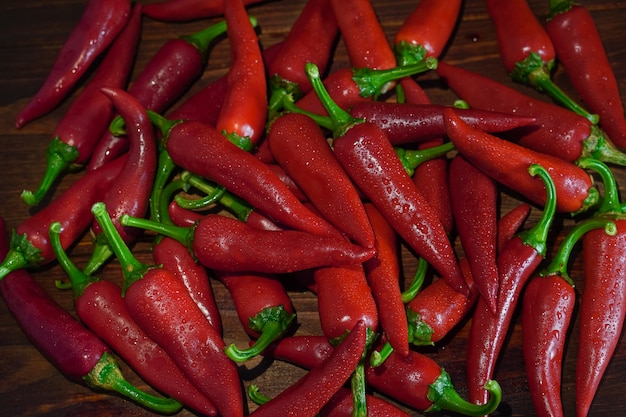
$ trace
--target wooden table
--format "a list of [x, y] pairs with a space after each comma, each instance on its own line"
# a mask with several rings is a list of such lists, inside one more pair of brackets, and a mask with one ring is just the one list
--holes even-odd
[[[86, 0], [66, 0], [51, 2], [28, 0], [4, 0], [0, 8], [0, 145], [1, 172], [0, 187], [0, 214], [12, 228], [34, 211], [20, 200], [20, 190], [33, 188], [43, 173], [45, 150], [56, 123], [68, 106], [68, 101], [51, 113], [19, 130], [13, 127], [15, 116], [40, 86], [62, 44], [81, 15]], [[44, 359], [23, 334], [4, 305], [0, 301], [0, 402], [3, 414], [15, 417], [32, 416], [146, 416], [150, 413], [120, 398], [93, 391], [69, 381]], [[443, 59], [510, 84], [499, 58], [495, 35], [482, 1], [468, 0], [464, 5], [462, 18]], [[520, 322], [517, 315], [495, 376], [502, 386], [504, 397], [497, 416], [525, 416], [533, 414], [522, 360]], [[600, 0], [589, 0], [582, 2], [592, 10], [626, 100], [625, 3]], [[626, 371], [626, 343], [621, 342], [601, 384], [590, 414], [594, 416], [623, 415], [626, 411], [623, 401], [625, 386], [623, 376]], [[264, 394], [274, 396], [304, 374], [303, 370], [288, 364], [255, 359], [240, 366], [242, 380], [245, 385], [255, 382]], [[305, 0], [282, 0], [252, 7], [250, 11], [259, 19], [261, 45], [267, 47], [284, 38]], [[167, 39], [196, 31], [208, 25], [206, 20], [187, 23], [161, 23], [145, 18], [135, 74]], [[470, 323], [466, 320], [448, 341], [425, 351], [446, 368], [462, 395], [466, 395], [464, 349]], [[225, 340], [245, 347], [248, 340], [238, 321], [228, 294], [219, 283], [213, 282], [216, 299], [222, 313]], [[417, 2], [400, 0], [373, 0], [374, 4], [389, 40]], [[299, 318], [298, 334], [319, 334], [315, 296], [294, 286], [291, 293]], [[563, 394], [566, 415], [574, 415], [574, 375], [577, 341], [577, 323], [573, 324], [564, 363]], [[215, 45], [203, 76], [191, 90], [196, 90], [227, 71], [229, 60], [228, 42], [224, 41]], [[72, 293], [54, 288], [54, 281], [64, 276], [59, 266], [53, 265], [31, 272], [62, 306], [72, 311]], [[455, 97], [440, 85], [431, 73], [421, 77], [434, 102], [450, 104]], [[70, 257], [82, 266], [91, 253], [91, 242], [88, 236], [70, 250]], [[582, 292], [582, 261], [578, 255], [571, 264], [571, 275]], [[101, 273], [100, 277], [119, 281], [121, 277], [117, 262], [110, 262]], [[405, 280], [411, 279], [416, 260], [406, 249], [403, 254]], [[139, 258], [149, 260], [150, 239], [146, 237], [137, 243], [134, 250]], [[339, 42], [332, 68], [348, 66], [343, 43]], [[531, 0], [531, 7], [542, 20], [547, 15], [548, 1]], [[573, 92], [561, 67], [555, 73], [555, 81], [568, 92]], [[62, 179], [55, 192], [59, 194], [81, 174], [73, 172]], [[554, 235], [562, 235], [572, 224], [566, 218], [554, 231]], [[131, 381], [145, 387], [140, 379], [125, 367], [124, 371]], [[506, 193], [503, 197], [503, 210], [512, 207], [514, 200]], [[542, 209], [535, 206], [526, 226], [532, 225]], [[543, 97], [526, 87], [515, 86], [532, 96]], [[626, 184], [622, 169], [615, 169], [621, 184]], [[179, 415], [194, 415], [185, 409]], [[411, 415], [419, 415], [418, 411], [410, 410]]]

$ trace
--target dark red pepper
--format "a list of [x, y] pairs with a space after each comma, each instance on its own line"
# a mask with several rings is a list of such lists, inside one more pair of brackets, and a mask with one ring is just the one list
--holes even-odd
[[138, 375], [152, 387], [191, 408], [204, 414], [214, 416], [218, 414], [214, 405], [189, 382], [171, 358], [145, 332], [131, 317], [122, 295], [122, 288], [113, 282], [86, 275], [74, 265], [62, 248], [60, 238], [62, 232], [60, 223], [53, 223], [50, 227], [50, 240], [58, 261], [70, 279], [74, 297], [76, 314], [83, 323], [114, 350]]
[[92, 209], [93, 215], [100, 224], [109, 241], [121, 265], [124, 276], [124, 298], [132, 318], [166, 351], [196, 388], [210, 399], [216, 406], [220, 415], [227, 417], [243, 417], [243, 397], [237, 367], [224, 353], [225, 343], [217, 330], [211, 325], [195, 302], [182, 282], [167, 269], [140, 263], [134, 256], [121, 238], [102, 203], [96, 203]]
[[15, 124], [17, 128], [23, 127], [28, 122], [45, 114], [53, 109], [65, 98], [80, 79], [87, 72], [94, 62], [108, 47], [123, 29], [127, 22], [131, 13], [131, 2], [127, 0], [116, 0], [112, 1], [100, 0], [89, 0], [79, 21], [73, 29], [59, 53], [45, 81], [31, 101], [21, 110], [16, 119]]
[[[342, 388], [336, 393], [320, 411], [318, 415], [321, 417], [351, 417], [354, 406], [354, 402], [349, 389]], [[370, 394], [366, 394], [367, 417], [410, 417], [407, 413], [384, 399]]]
[[[182, 22], [198, 20], [212, 17], [216, 17], [224, 14], [224, 0], [164, 0], [144, 5], [144, 14], [153, 19], [168, 22]], [[261, 2], [264, 0], [243, 0], [245, 5], [249, 5]]]
[[135, 5], [125, 27], [112, 43], [101, 62], [81, 93], [73, 102], [56, 126], [52, 134], [53, 138], [46, 151], [46, 171], [37, 189], [33, 192], [24, 190], [21, 196], [28, 205], [36, 205], [46, 196], [56, 180], [71, 167], [77, 165], [82, 166], [88, 162], [100, 136], [104, 134], [114, 114], [114, 109], [110, 99], [99, 90], [103, 87], [125, 88], [133, 65], [141, 29], [141, 5]]
[[497, 250], [499, 253], [509, 240], [514, 237], [527, 218], [530, 212], [530, 205], [527, 203], [520, 203], [514, 208], [507, 212], [506, 214], [502, 215], [498, 221], [497, 240]]

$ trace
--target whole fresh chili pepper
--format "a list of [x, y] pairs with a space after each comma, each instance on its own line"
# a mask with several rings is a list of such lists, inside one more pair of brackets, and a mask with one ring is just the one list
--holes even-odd
[[[177, 413], [183, 406], [177, 401], [169, 398], [157, 397], [140, 390], [125, 379], [117, 361], [107, 345], [91, 331], [86, 328], [71, 314], [57, 303], [26, 270], [21, 269], [7, 273], [0, 282], [0, 293], [8, 309], [20, 327], [36, 348], [66, 377], [72, 381], [84, 384], [90, 388], [119, 393], [125, 398], [136, 402], [151, 410], [167, 413]], [[0, 228], [2, 236], [0, 244], [0, 255], [4, 257], [9, 249], [4, 218], [0, 218]]]
[[216, 405], [220, 416], [243, 417], [243, 398], [238, 371], [234, 363], [224, 353], [225, 344], [218, 331], [211, 325], [190, 295], [183, 283], [167, 269], [140, 263], [134, 256], [121, 238], [102, 203], [97, 203], [91, 208], [95, 218], [101, 225], [109, 240], [122, 267], [124, 278], [123, 292], [125, 301], [132, 318], [141, 326], [151, 338], [168, 353], [191, 382]]
[[28, 205], [36, 205], [47, 195], [56, 180], [72, 166], [82, 166], [87, 163], [97, 143], [97, 139], [104, 133], [113, 117], [114, 111], [111, 100], [99, 90], [103, 87], [125, 88], [134, 61], [141, 28], [141, 5], [134, 5], [125, 27], [112, 43], [84, 89], [73, 102], [56, 126], [52, 134], [53, 138], [46, 151], [46, 170], [40, 183], [35, 191], [23, 191], [21, 197]]
[[[153, 19], [168, 22], [182, 22], [191, 21], [220, 16], [224, 14], [224, 0], [164, 0], [144, 5], [144, 14]], [[244, 5], [250, 5], [264, 1], [262, 0], [243, 0]]]
[[248, 273], [231, 273], [219, 271], [214, 271], [214, 275], [225, 285], [232, 299], [240, 321], [248, 335], [257, 340], [250, 349], [239, 349], [234, 343], [227, 346], [225, 352], [234, 361], [243, 362], [259, 354], [266, 346], [284, 335], [292, 327], [296, 319], [295, 311], [286, 290], [280, 280], [278, 276]]
[[311, 369], [298, 381], [267, 402], [260, 406], [249, 415], [252, 417], [297, 415], [304, 417], [314, 417], [333, 396], [341, 389], [343, 385], [350, 377], [364, 354], [367, 343], [367, 328], [365, 322], [359, 321], [354, 327], [323, 361]]
[[585, 118], [558, 105], [533, 98], [499, 82], [471, 71], [441, 62], [436, 69], [438, 74], [450, 88], [473, 108], [510, 113], [532, 117], [537, 121], [533, 124], [507, 133], [507, 137], [526, 147], [570, 161], [574, 161], [581, 157], [588, 156], [616, 165], [626, 165], [625, 155], [617, 149], [601, 129]]
[[213, 181], [223, 186], [232, 193], [243, 199], [275, 221], [288, 227], [324, 235], [335, 235], [337, 230], [327, 222], [306, 208], [267, 166], [253, 155], [230, 142], [226, 137], [214, 128], [199, 122], [178, 120], [170, 122], [163, 135], [167, 150], [176, 165], [195, 174]]
[[13, 270], [39, 267], [54, 261], [55, 257], [49, 242], [48, 231], [50, 224], [55, 221], [61, 223], [64, 233], [61, 239], [64, 250], [77, 242], [89, 228], [93, 221], [90, 211], [92, 205], [100, 199], [121, 172], [126, 163], [127, 157], [123, 156], [98, 169], [86, 172], [62, 193], [43, 208], [17, 225], [12, 233], [10, 248], [0, 267], [0, 279]]
[[495, 313], [498, 294], [498, 272], [496, 259], [497, 253], [497, 222], [498, 190], [495, 182], [468, 161], [461, 154], [453, 158], [449, 167], [449, 190], [451, 198], [451, 204], [457, 232], [467, 260], [469, 264], [477, 291], [487, 302], [492, 312]]
[[242, 0], [224, 1], [225, 18], [228, 27], [227, 32], [230, 45], [231, 61], [227, 77], [229, 87], [216, 124], [216, 129], [226, 135], [232, 142], [239, 143], [244, 140], [254, 145], [259, 142], [265, 131], [265, 123], [267, 119], [267, 90], [264, 61], [256, 32], [244, 7]]
[[550, 14], [546, 23], [546, 30], [552, 41], [560, 64], [564, 67], [568, 76], [577, 92], [589, 110], [599, 115], [599, 124], [607, 133], [609, 138], [621, 148], [626, 147], [626, 121], [624, 115], [624, 108], [617, 80], [607, 56], [602, 40], [594, 21], [588, 9], [584, 5], [575, 4], [569, 0], [550, 0]]
[[365, 209], [375, 234], [376, 238], [375, 246], [377, 250], [376, 256], [364, 263], [367, 281], [369, 284], [378, 309], [381, 328], [389, 340], [392, 347], [401, 355], [408, 355], [409, 342], [408, 329], [400, 287], [401, 268], [399, 254], [399, 243], [397, 234], [373, 204], [365, 203]]
[[548, 170], [540, 165], [530, 164], [527, 172], [532, 176], [536, 175], [540, 176], [545, 185], [546, 201], [542, 215], [535, 225], [510, 240], [498, 255], [497, 264], [499, 275], [499, 291], [495, 314], [491, 310], [483, 297], [479, 297], [473, 315], [467, 342], [466, 357], [469, 399], [475, 403], [485, 403], [488, 394], [484, 387], [485, 383], [493, 378], [496, 364], [508, 333], [513, 315], [526, 282], [530, 279], [546, 254], [546, 242], [554, 216], [558, 199], [555, 187]]
[[549, 171], [555, 185], [557, 196], [557, 212], [572, 213], [582, 212], [593, 206], [598, 200], [598, 192], [590, 175], [584, 170], [572, 162], [566, 161], [557, 157], [538, 152], [470, 127], [459, 118], [453, 109], [446, 109], [444, 115], [446, 120], [448, 136], [455, 145], [459, 153], [479, 169], [497, 182], [517, 191], [529, 199], [539, 204], [545, 204], [545, 188], [541, 181], [527, 174], [527, 167], [531, 164], [539, 164]]
[[626, 282], [623, 252], [626, 247], [626, 229], [625, 212], [622, 210], [618, 195], [619, 191], [613, 174], [605, 164], [587, 157], [579, 161], [580, 166], [594, 171], [600, 175], [604, 186], [604, 196], [595, 216], [601, 218], [613, 220], [617, 228], [616, 234], [611, 236], [600, 230], [589, 231], [583, 238], [583, 259], [584, 283], [580, 304], [580, 322], [578, 348], [576, 364], [576, 416], [587, 416], [595, 395], [622, 333], [626, 312]]
[[336, 105], [329, 96], [320, 79], [319, 74], [313, 65], [307, 65], [307, 70], [315, 90], [326, 107], [334, 124], [334, 152], [341, 164], [357, 186], [372, 202], [397, 232], [417, 254], [423, 257], [457, 290], [467, 293], [467, 287], [461, 274], [457, 259], [448, 237], [440, 221], [405, 171], [385, 133], [375, 124], [359, 119], [355, 119]]
[[186, 246], [174, 239], [166, 237], [158, 238], [152, 249], [153, 258], [156, 265], [160, 265], [174, 274], [182, 281], [188, 290], [191, 297], [196, 303], [206, 318], [219, 333], [223, 332], [220, 315], [210, 283], [210, 278], [205, 268], [198, 264]]
[[548, 34], [533, 12], [526, 0], [503, 1], [499, 0], [487, 0], [486, 4], [489, 15], [495, 27], [500, 55], [506, 70], [514, 81], [529, 85], [542, 92], [546, 93], [554, 100], [570, 110], [586, 118], [595, 125], [598, 121], [598, 116], [590, 113], [573, 100], [551, 80], [550, 74], [555, 64], [556, 55], [554, 47]]
[[497, 242], [497, 251], [500, 252], [509, 240], [514, 237], [518, 230], [520, 229], [530, 213], [530, 204], [522, 202], [502, 216], [498, 219]]
[[338, 237], [314, 235], [307, 232], [292, 230], [269, 231], [257, 229], [239, 220], [219, 214], [208, 214], [192, 228], [181, 228], [123, 214], [119, 221], [125, 226], [147, 229], [176, 239], [184, 244], [190, 249], [201, 264], [208, 268], [231, 272], [251, 271], [265, 273], [285, 273], [323, 266], [342, 266], [365, 261], [373, 256], [374, 249], [363, 248]]
[[70, 92], [92, 65], [95, 60], [104, 52], [123, 29], [127, 22], [131, 13], [131, 2], [127, 0], [115, 0], [111, 1], [99, 0], [89, 0], [80, 19], [68, 37], [60, 51], [45, 81], [36, 94], [17, 116], [15, 126], [20, 128], [30, 121], [47, 113], [57, 106]]
[[51, 223], [49, 234], [52, 246], [58, 261], [70, 279], [74, 295], [74, 301], [77, 316], [85, 325], [106, 343], [143, 379], [152, 387], [179, 401], [186, 406], [208, 415], [218, 415], [215, 406], [188, 381], [169, 355], [155, 342], [145, 332], [131, 317], [122, 295], [122, 288], [113, 282], [86, 275], [72, 263], [62, 247], [60, 237], [62, 233], [61, 223]]
[[294, 113], [286, 113], [274, 120], [265, 139], [269, 142], [270, 150], [278, 163], [294, 181], [321, 215], [353, 241], [365, 247], [374, 247], [374, 234], [359, 194], [350, 179], [337, 160], [326, 140], [324, 133], [314, 120], [305, 115]]
[[[125, 228], [119, 224], [119, 217], [124, 213], [143, 217], [149, 209], [149, 199], [155, 174], [157, 159], [156, 141], [153, 126], [143, 106], [129, 93], [123, 90], [114, 88], [103, 88], [102, 92], [112, 101], [114, 106], [121, 116], [125, 123], [125, 129], [130, 147], [126, 164], [105, 195], [101, 196], [101, 201], [107, 206], [114, 223], [125, 242], [131, 242], [139, 235], [139, 229]], [[91, 228], [94, 244], [94, 250], [84, 269], [86, 275], [91, 275], [107, 261], [113, 254], [109, 244], [98, 223], [94, 222]]]
[[[480, 416], [492, 413], [499, 406], [502, 395], [500, 386], [495, 380], [489, 381], [486, 387], [490, 394], [489, 401], [485, 404], [472, 404], [461, 398], [451, 382], [449, 374], [430, 357], [411, 349], [406, 357], [393, 352], [379, 367], [372, 367], [366, 364], [366, 381], [369, 387], [376, 391], [416, 409], [426, 411], [437, 411], [446, 410], [469, 416]], [[289, 362], [307, 369], [311, 369], [324, 361], [333, 351], [333, 345], [323, 336], [293, 336], [284, 338], [270, 346], [263, 354], [269, 357]]]
[[563, 240], [551, 262], [529, 281], [523, 293], [522, 325], [523, 337], [523, 354], [528, 383], [536, 414], [541, 417], [558, 417], [564, 415], [561, 397], [561, 384], [562, 362], [569, 325], [574, 312], [576, 300], [574, 284], [567, 271], [568, 262], [575, 243], [589, 231], [601, 228], [609, 235], [614, 235], [617, 230], [612, 220], [592, 217], [576, 225]]

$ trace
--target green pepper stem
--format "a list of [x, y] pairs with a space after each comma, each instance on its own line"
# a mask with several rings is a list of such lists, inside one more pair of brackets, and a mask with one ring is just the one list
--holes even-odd
[[421, 315], [407, 306], [406, 311], [407, 315], [409, 338], [409, 342], [415, 346], [430, 346], [435, 345], [431, 338], [434, 331], [430, 325], [421, 319]]
[[421, 62], [426, 58], [427, 51], [423, 45], [409, 42], [403, 40], [399, 42], [394, 45], [394, 52], [398, 66], [404, 66]]
[[158, 129], [162, 136], [165, 142], [169, 136], [170, 131], [178, 124], [182, 123], [184, 121], [179, 119], [175, 120], [171, 120], [155, 112], [150, 110], [146, 110], [147, 115], [154, 126]]
[[566, 12], [573, 7], [573, 0], [550, 0], [549, 5], [550, 8], [547, 20], [551, 20], [555, 15]]
[[321, 115], [311, 112], [305, 110], [297, 106], [293, 101], [286, 97], [283, 97], [283, 106], [285, 110], [289, 112], [302, 114], [307, 116], [314, 120], [318, 125], [328, 130], [332, 130], [334, 125], [332, 120], [329, 116], [325, 116]]
[[543, 212], [538, 222], [529, 229], [522, 232], [518, 235], [526, 246], [531, 246], [540, 256], [545, 256], [547, 249], [547, 238], [556, 210], [556, 191], [554, 183], [547, 170], [542, 166], [535, 164], [531, 164], [528, 170], [531, 176], [539, 176], [544, 183], [546, 191], [546, 200]]
[[473, 404], [463, 399], [455, 389], [447, 372], [442, 369], [441, 373], [437, 379], [429, 385], [429, 389], [427, 395], [432, 404], [425, 412], [446, 410], [462, 414], [468, 416], [481, 416], [488, 415], [494, 412], [500, 404], [502, 397], [501, 386], [494, 380], [490, 380], [485, 384], [485, 388], [489, 393], [489, 400], [484, 404]]
[[24, 202], [31, 206], [39, 204], [48, 193], [55, 182], [59, 178], [61, 174], [68, 170], [71, 165], [78, 159], [79, 153], [76, 147], [63, 142], [56, 136], [49, 144], [46, 154], [46, 169], [41, 182], [38, 187], [34, 192], [26, 190], [22, 192], [21, 197]]
[[184, 208], [189, 209], [202, 209], [206, 208], [211, 205], [217, 203], [224, 195], [225, 191], [225, 187], [221, 186], [217, 186], [215, 190], [208, 194], [202, 197], [198, 198], [185, 198], [179, 195], [174, 198], [178, 205]]
[[400, 159], [408, 175], [412, 177], [415, 173], [415, 169], [421, 164], [428, 161], [445, 155], [456, 148], [452, 142], [446, 142], [446, 143], [428, 148], [422, 149], [407, 149], [399, 147], [393, 147], [396, 153]]
[[49, 230], [50, 244], [57, 260], [69, 278], [75, 299], [82, 295], [87, 287], [91, 284], [98, 281], [98, 279], [88, 275], [79, 269], [69, 258], [62, 246], [60, 238], [61, 228], [61, 224], [58, 222], [54, 222], [50, 225]]
[[273, 114], [278, 113], [284, 109], [285, 102], [294, 102], [301, 98], [303, 94], [298, 83], [293, 82], [285, 79], [276, 74], [269, 79], [270, 93], [268, 103], [268, 111]]
[[97, 202], [92, 207], [92, 214], [101, 227], [104, 235], [107, 239], [113, 252], [118, 259], [121, 265], [124, 279], [123, 293], [134, 282], [142, 278], [149, 267], [137, 260], [127, 245], [120, 236], [111, 219], [106, 209], [105, 203]]
[[111, 248], [108, 240], [106, 236], [102, 234], [96, 234], [93, 243], [94, 245], [91, 256], [87, 263], [82, 271], [88, 275], [92, 275], [99, 269], [113, 256], [114, 256], [114, 252]]
[[599, 217], [593, 217], [578, 224], [568, 233], [559, 246], [552, 261], [540, 272], [540, 276], [558, 275], [569, 283], [574, 287], [574, 283], [567, 271], [570, 255], [576, 243], [588, 232], [596, 229], [603, 228], [608, 235], [613, 236], [617, 233], [617, 227], [613, 221]]
[[[198, 50], [202, 57], [203, 63], [206, 63], [208, 59], [208, 51], [211, 44], [216, 38], [226, 33], [227, 29], [227, 24], [225, 20], [223, 20], [212, 25], [202, 30], [190, 35], [184, 35], [179, 37], [192, 45]], [[255, 28], [257, 24], [257, 19], [250, 16], [250, 21]]]
[[417, 294], [421, 288], [424, 282], [425, 278], [429, 265], [427, 261], [423, 257], [418, 257], [417, 263], [417, 268], [412, 281], [408, 288], [401, 294], [402, 300], [404, 304], [409, 303]]
[[432, 70], [436, 69], [438, 65], [438, 58], [431, 57], [427, 57], [418, 62], [386, 69], [354, 68], [352, 78], [358, 87], [362, 97], [372, 97], [376, 100], [380, 94], [386, 92], [388, 88], [392, 86], [395, 81], [405, 77], [409, 77]]
[[172, 414], [176, 413], [182, 409], [183, 405], [175, 399], [155, 396], [144, 391], [133, 385], [125, 379], [117, 362], [111, 354], [105, 352], [100, 359], [94, 368], [83, 378], [87, 385], [99, 389], [117, 392], [123, 396], [151, 410], [162, 413], [168, 414]]
[[364, 366], [364, 359], [362, 359], [356, 367], [350, 379], [353, 403], [353, 407], [351, 417], [367, 417], [366, 383]]
[[171, 201], [173, 195], [180, 190], [187, 191], [188, 185], [187, 183], [179, 179], [175, 179], [165, 186], [160, 194], [158, 203], [159, 209], [158, 208], [159, 216], [160, 220], [157, 222], [164, 224], [173, 225], [173, 222], [169, 214], [169, 204]]
[[167, 183], [172, 176], [176, 168], [176, 164], [174, 163], [166, 149], [163, 147], [159, 152], [156, 174], [155, 175], [149, 202], [151, 219], [157, 221], [161, 221], [162, 216], [161, 205], [160, 203], [162, 194]]
[[192, 227], [181, 227], [169, 224], [165, 224], [142, 218], [134, 217], [124, 213], [120, 218], [120, 223], [125, 226], [131, 227], [135, 227], [155, 232], [175, 239], [189, 248], [192, 248], [193, 236], [196, 229]]
[[37, 248], [31, 243], [26, 234], [18, 235], [15, 230], [12, 230], [9, 246], [9, 251], [0, 265], [0, 280], [13, 271], [38, 266], [44, 259], [41, 254], [41, 250]]
[[262, 405], [270, 401], [270, 398], [261, 394], [259, 389], [257, 385], [253, 384], [249, 385], [249, 386], [247, 390], [247, 394], [251, 401], [258, 405]]
[[604, 196], [600, 205], [597, 211], [599, 213], [624, 214], [619, 198], [619, 193], [617, 183], [613, 174], [606, 164], [594, 158], [579, 158], [577, 161], [577, 165], [585, 169], [591, 169], [598, 173], [602, 180], [604, 187]]
[[583, 148], [581, 153], [581, 157], [591, 157], [606, 163], [622, 166], [626, 166], [626, 154], [620, 151], [612, 142], [601, 128], [595, 125], [591, 125], [590, 135], [583, 141]]
[[386, 342], [381, 349], [372, 351], [370, 358], [369, 363], [371, 367], [377, 367], [383, 364], [388, 357], [395, 351], [389, 342]]

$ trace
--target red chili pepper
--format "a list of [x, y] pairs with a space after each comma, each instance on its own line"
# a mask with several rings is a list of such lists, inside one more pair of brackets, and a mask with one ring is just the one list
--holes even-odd
[[497, 251], [500, 252], [509, 240], [514, 237], [517, 232], [521, 227], [527, 218], [530, 212], [530, 205], [527, 203], [521, 203], [499, 218], [498, 222], [497, 239]]
[[513, 80], [533, 87], [539, 91], [543, 92], [568, 109], [586, 118], [592, 123], [596, 124], [599, 116], [590, 114], [563, 91], [552, 81], [550, 74], [555, 64], [556, 54], [552, 42], [545, 29], [534, 14], [526, 0], [514, 0], [505, 2], [498, 0], [487, 0], [487, 9], [492, 22], [494, 23], [497, 36], [500, 55], [506, 69]]
[[440, 221], [405, 171], [385, 133], [376, 125], [360, 119], [355, 119], [337, 106], [328, 95], [314, 66], [306, 66], [314, 88], [327, 108], [335, 125], [334, 152], [341, 164], [357, 186], [370, 200], [414, 251], [428, 261], [452, 287], [467, 294], [467, 287], [461, 274], [457, 259], [448, 237]]
[[554, 45], [559, 62], [564, 68], [578, 94], [589, 110], [598, 114], [600, 126], [606, 131], [611, 140], [621, 147], [626, 147], [626, 121], [624, 115], [624, 108], [617, 80], [607, 56], [602, 40], [594, 21], [588, 9], [584, 6], [576, 4], [568, 0], [552, 0], [550, 4], [551, 12], [546, 24], [546, 30]]
[[243, 417], [243, 398], [238, 371], [234, 363], [224, 354], [225, 344], [218, 331], [211, 325], [195, 302], [182, 282], [167, 269], [141, 264], [134, 256], [121, 238], [102, 203], [96, 203], [92, 209], [93, 215], [100, 224], [109, 241], [122, 267], [124, 278], [124, 299], [132, 317], [172, 358], [191, 382], [215, 404], [220, 416]]
[[250, 349], [240, 349], [234, 344], [228, 345], [225, 352], [233, 361], [242, 362], [248, 360], [259, 354], [269, 344], [281, 337], [292, 327], [296, 319], [296, 314], [288, 294], [278, 276], [247, 273], [229, 273], [221, 271], [214, 271], [215, 276], [226, 286], [233, 301], [239, 319], [248, 335], [257, 340]]
[[395, 56], [400, 66], [421, 60], [425, 56], [439, 57], [449, 41], [458, 19], [462, 4], [462, 0], [455, 0], [443, 2], [436, 0], [421, 0], [414, 8], [404, 21], [395, 34], [394, 43]]
[[[153, 19], [168, 22], [182, 22], [191, 21], [220, 16], [224, 14], [224, 0], [164, 0], [144, 5], [144, 14]], [[264, 1], [262, 0], [243, 0], [244, 5], [250, 5]]]
[[470, 127], [458, 117], [453, 109], [446, 109], [444, 116], [446, 120], [448, 136], [459, 152], [471, 163], [497, 182], [517, 191], [534, 202], [541, 204], [545, 203], [545, 188], [541, 181], [527, 174], [527, 167], [531, 164], [540, 164], [548, 170], [555, 184], [557, 195], [557, 212], [573, 213], [585, 211], [596, 203], [598, 199], [598, 192], [590, 175], [584, 170], [573, 163], [556, 157], [538, 152]]
[[333, 153], [323, 132], [313, 119], [305, 115], [294, 113], [286, 113], [273, 121], [266, 138], [275, 159], [321, 215], [353, 241], [365, 247], [374, 247], [374, 234], [359, 194], [348, 176]]
[[[125, 242], [132, 242], [138, 235], [140, 230], [122, 227], [119, 223], [119, 217], [126, 212], [131, 215], [143, 217], [149, 209], [149, 199], [155, 174], [157, 159], [156, 141], [153, 127], [144, 107], [129, 93], [121, 89], [109, 88], [103, 88], [102, 92], [111, 100], [124, 121], [130, 148], [127, 161], [123, 169], [101, 200], [107, 207], [115, 225]], [[84, 268], [85, 274], [90, 275], [103, 265], [113, 254], [108, 241], [104, 236], [98, 223], [94, 222], [91, 229], [94, 238], [94, 252]]]
[[156, 265], [160, 265], [171, 272], [183, 282], [191, 297], [196, 303], [206, 318], [219, 333], [223, 332], [220, 315], [210, 283], [210, 279], [205, 268], [198, 264], [186, 246], [172, 238], [164, 237], [158, 240], [152, 249], [153, 258]]
[[[20, 327], [36, 348], [65, 376], [75, 382], [80, 382], [91, 388], [119, 393], [124, 397], [140, 404], [149, 409], [166, 413], [177, 413], [181, 408], [181, 404], [177, 401], [167, 398], [156, 397], [140, 390], [125, 380], [118, 363], [108, 347], [92, 332], [86, 328], [71, 314], [59, 305], [26, 270], [15, 270], [4, 276], [0, 283], [0, 293], [6, 306]], [[2, 238], [0, 242], [0, 256], [5, 256], [9, 249], [4, 218], [0, 218], [0, 227]]]
[[619, 188], [609, 168], [600, 162], [587, 158], [579, 162], [582, 167], [596, 171], [602, 179], [604, 187], [604, 198], [594, 217], [613, 220], [617, 228], [615, 235], [611, 236], [600, 230], [594, 230], [586, 233], [583, 239], [583, 258], [584, 282], [580, 304], [580, 323], [576, 369], [576, 412], [578, 416], [586, 416], [591, 408], [593, 399], [621, 336], [626, 314], [626, 279], [623, 253], [626, 248], [626, 225], [625, 214], [619, 201]]
[[62, 232], [60, 223], [52, 223], [49, 232], [51, 243], [58, 261], [70, 279], [73, 290], [76, 314], [83, 323], [114, 350], [135, 372], [151, 386], [197, 411], [214, 416], [218, 414], [214, 405], [189, 382], [171, 358], [145, 332], [131, 317], [122, 295], [122, 288], [115, 283], [86, 275], [74, 265], [62, 248], [60, 237]]
[[42, 266], [54, 261], [55, 257], [50, 245], [47, 231], [51, 223], [56, 221], [60, 222], [65, 233], [62, 238], [62, 246], [66, 249], [78, 241], [93, 222], [93, 218], [90, 213], [91, 205], [98, 201], [111, 185], [122, 170], [128, 157], [123, 156], [98, 169], [87, 172], [73, 183], [61, 194], [40, 210], [20, 223], [14, 230], [11, 237], [10, 250], [0, 266], [0, 279], [13, 270]]
[[135, 5], [125, 27], [112, 43], [103, 59], [81, 93], [74, 101], [58, 123], [52, 135], [53, 139], [48, 146], [46, 153], [46, 170], [40, 183], [35, 191], [23, 191], [21, 197], [28, 205], [36, 205], [46, 196], [57, 179], [72, 166], [83, 165], [87, 163], [97, 143], [97, 139], [104, 133], [113, 117], [114, 111], [111, 100], [99, 91], [103, 87], [111, 87], [124, 88], [128, 79], [134, 60], [139, 38], [141, 26], [141, 5]]
[[488, 176], [482, 172], [460, 154], [452, 159], [449, 168], [449, 188], [451, 197], [452, 209], [459, 238], [472, 273], [477, 291], [486, 300], [491, 311], [495, 313], [498, 294], [497, 241], [497, 220], [498, 190], [495, 182]]
[[129, 18], [131, 10], [131, 2], [127, 0], [104, 1], [100, 0], [89, 0], [79, 21], [73, 29], [59, 53], [45, 81], [31, 101], [21, 110], [16, 119], [15, 126], [20, 128], [30, 121], [47, 113], [57, 106], [69, 93], [76, 84], [92, 65], [95, 60], [103, 53], [123, 29]]
[[527, 171], [531, 176], [539, 175], [545, 185], [546, 201], [542, 215], [535, 225], [510, 240], [498, 255], [497, 264], [499, 275], [499, 291], [495, 314], [491, 310], [484, 299], [479, 297], [473, 315], [467, 343], [466, 357], [469, 398], [473, 403], [484, 403], [487, 399], [487, 392], [484, 387], [485, 383], [493, 378], [496, 363], [509, 330], [513, 315], [523, 288], [545, 256], [546, 252], [546, 241], [554, 216], [558, 198], [554, 184], [548, 170], [540, 165], [530, 164]]
[[523, 294], [522, 324], [523, 338], [523, 353], [528, 383], [536, 414], [541, 417], [555, 417], [564, 416], [561, 393], [562, 362], [569, 325], [574, 312], [576, 297], [573, 282], [566, 271], [571, 252], [576, 242], [587, 233], [594, 229], [603, 228], [605, 233], [614, 235], [616, 231], [615, 224], [611, 220], [592, 217], [575, 226], [562, 241], [550, 264], [528, 282]]
[[231, 141], [236, 142], [243, 140], [250, 141], [253, 145], [259, 142], [265, 131], [265, 124], [267, 117], [267, 91], [264, 61], [256, 32], [244, 7], [242, 0], [230, 0], [224, 2], [225, 18], [227, 25], [227, 32], [230, 44], [231, 61], [227, 77], [229, 88], [220, 112], [216, 125], [216, 129], [228, 136]]
[[[318, 414], [321, 417], [351, 417], [354, 406], [354, 402], [349, 389], [342, 388], [336, 393], [320, 411]], [[367, 417], [409, 417], [409, 414], [382, 398], [369, 394], [366, 395]]]
[[439, 63], [437, 72], [450, 88], [473, 108], [517, 114], [536, 118], [536, 123], [509, 133], [508, 137], [523, 146], [573, 162], [581, 157], [588, 156], [613, 164], [626, 165], [625, 155], [616, 149], [604, 132], [585, 118], [555, 104], [533, 98], [488, 77], [449, 64]]
[[370, 285], [373, 296], [377, 306], [381, 328], [389, 340], [392, 347], [401, 355], [408, 355], [409, 343], [409, 336], [405, 310], [400, 287], [401, 270], [398, 235], [372, 203], [365, 203], [365, 209], [377, 240], [375, 246], [377, 250], [376, 256], [364, 263], [367, 281]]
[[251, 417], [298, 415], [304, 417], [314, 417], [343, 385], [350, 377], [360, 362], [364, 354], [367, 341], [367, 327], [364, 322], [359, 321], [327, 358], [307, 372], [301, 379], [264, 404], [259, 407], [250, 414]]

